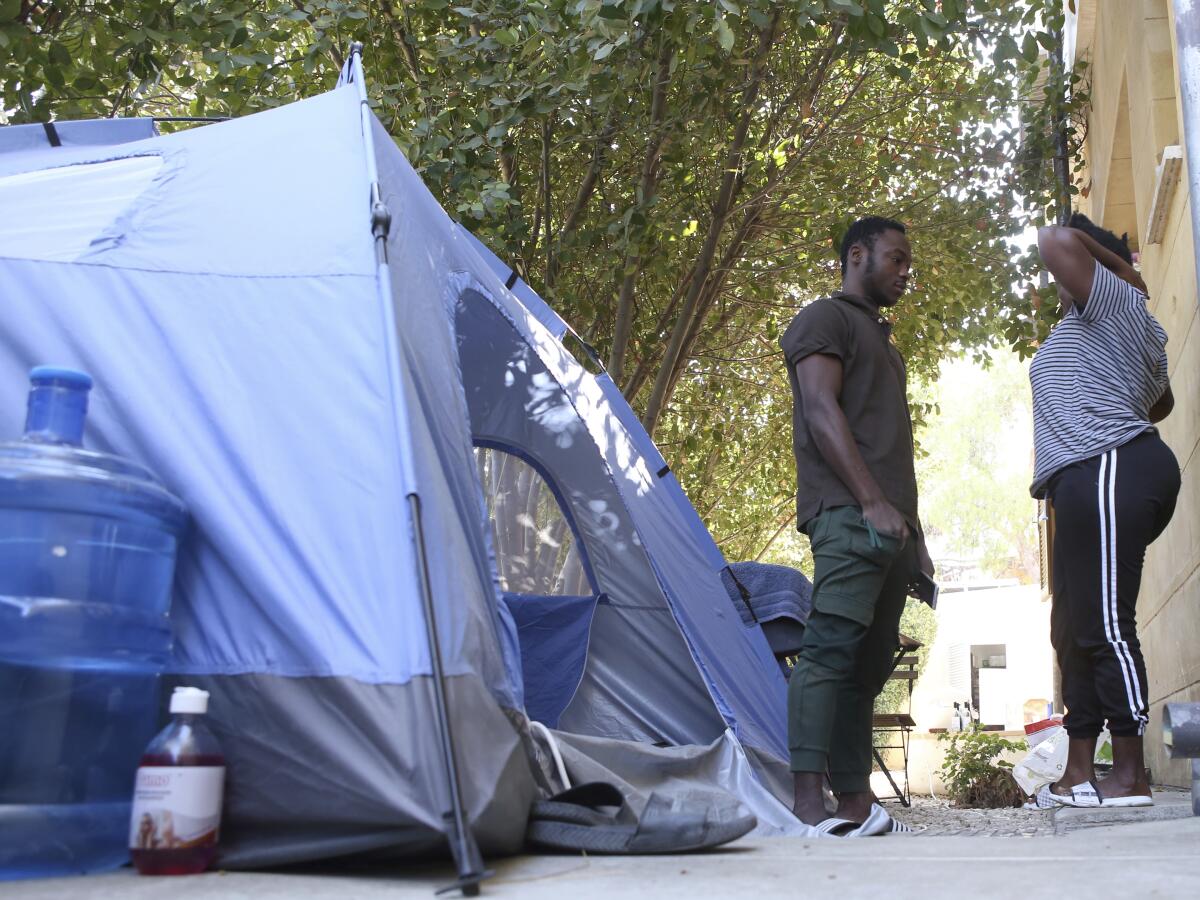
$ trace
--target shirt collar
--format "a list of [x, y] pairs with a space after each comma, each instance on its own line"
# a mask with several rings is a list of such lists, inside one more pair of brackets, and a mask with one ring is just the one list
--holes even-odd
[[892, 326], [889, 320], [885, 317], [877, 306], [860, 295], [839, 290], [830, 295], [834, 299], [844, 301], [867, 315], [880, 326], [887, 334], [891, 334]]

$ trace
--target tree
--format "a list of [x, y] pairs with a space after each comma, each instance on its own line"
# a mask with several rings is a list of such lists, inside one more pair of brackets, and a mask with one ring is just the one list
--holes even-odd
[[915, 379], [934, 377], [939, 360], [954, 348], [981, 345], [999, 333], [1027, 346], [1039, 333], [1028, 299], [1013, 297], [1012, 286], [1028, 278], [1004, 241], [1022, 225], [1019, 201], [1039, 166], [1013, 167], [1021, 133], [1010, 111], [1034, 87], [1039, 43], [1048, 40], [1038, 13], [1048, 0], [1025, 7], [958, 0], [571, 0], [425, 0], [350, 2], [304, 0], [175, 4], [159, 0], [0, 0], [0, 48], [9, 50], [0, 85], [2, 113], [14, 122], [86, 115], [239, 115], [329, 88], [353, 40], [364, 41], [374, 109], [445, 207], [506, 259], [598, 350], [731, 558], [755, 558], [791, 528], [790, 401], [776, 339], [798, 307], [837, 286], [834, 246], [850, 221], [864, 213], [884, 213], [909, 222], [917, 260], [917, 280], [897, 319], [896, 339]]
[[927, 397], [937, 410], [921, 433], [921, 445], [926, 452], [917, 464], [922, 519], [935, 554], [969, 560], [994, 577], [1017, 577], [1028, 583], [1037, 582], [1039, 557], [1034, 503], [1028, 490], [1032, 475], [1032, 425], [1031, 402], [1026, 367], [1010, 352], [1001, 349], [990, 354], [987, 367], [962, 357], [942, 363], [938, 381], [926, 388]]

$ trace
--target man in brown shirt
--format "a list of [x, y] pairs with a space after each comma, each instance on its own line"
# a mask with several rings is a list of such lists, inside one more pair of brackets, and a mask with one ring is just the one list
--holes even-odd
[[[933, 575], [919, 520], [904, 363], [891, 340], [891, 326], [880, 310], [895, 305], [906, 288], [911, 266], [911, 249], [902, 223], [870, 216], [852, 224], [841, 243], [842, 290], [801, 309], [782, 338], [793, 395], [793, 446], [797, 467], [797, 523], [811, 539], [815, 568], [813, 609], [789, 687], [789, 740], [795, 788], [794, 812], [803, 821], [833, 835], [847, 833], [869, 816], [872, 802], [870, 783], [873, 703], [890, 673], [905, 596], [919, 569]], [[838, 801], [837, 819], [827, 818], [822, 787], [826, 773]]]

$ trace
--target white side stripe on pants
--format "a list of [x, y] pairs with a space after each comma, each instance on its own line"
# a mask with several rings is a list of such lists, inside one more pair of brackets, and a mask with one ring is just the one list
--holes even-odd
[[1138, 723], [1139, 734], [1143, 734], [1148, 721], [1148, 716], [1141, 702], [1142, 692], [1136, 669], [1126, 641], [1122, 638], [1119, 626], [1115, 497], [1117, 450], [1113, 449], [1103, 456], [1100, 464], [1098, 492], [1101, 556], [1101, 602], [1106, 636], [1120, 665], [1132, 718]]

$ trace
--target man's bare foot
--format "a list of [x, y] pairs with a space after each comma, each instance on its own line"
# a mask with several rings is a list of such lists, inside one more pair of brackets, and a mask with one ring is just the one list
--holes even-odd
[[810, 826], [815, 826], [829, 817], [824, 802], [824, 777], [823, 773], [795, 772], [793, 776], [794, 780], [794, 797], [793, 812], [799, 820]]
[[849, 792], [837, 794], [838, 803], [836, 816], [860, 824], [864, 822], [870, 813], [874, 797], [872, 793], [868, 792]]

